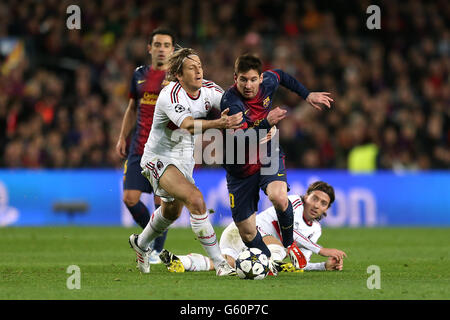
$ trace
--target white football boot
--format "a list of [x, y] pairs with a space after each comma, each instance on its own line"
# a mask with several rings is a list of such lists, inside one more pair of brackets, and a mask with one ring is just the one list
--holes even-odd
[[269, 266], [269, 271], [267, 275], [270, 276], [277, 276], [278, 274], [278, 265], [276, 261], [275, 261], [271, 258], [269, 258], [269, 263], [268, 268]]
[[150, 265], [149, 261], [150, 255], [150, 250], [148, 249], [145, 251], [140, 248], [137, 244], [138, 235], [136, 234], [132, 234], [129, 238], [129, 243], [132, 249], [135, 251], [136, 255], [137, 266], [141, 273], [150, 273]]

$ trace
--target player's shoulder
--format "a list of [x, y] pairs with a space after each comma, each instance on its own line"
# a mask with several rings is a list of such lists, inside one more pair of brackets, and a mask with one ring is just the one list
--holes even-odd
[[139, 75], [145, 73], [149, 70], [149, 66], [145, 65], [141, 65], [141, 66], [136, 67], [134, 71], [135, 76], [136, 75]]
[[202, 81], [202, 87], [212, 89], [221, 89], [219, 90], [224, 91], [221, 87], [214, 82], [210, 80], [204, 79]]
[[172, 99], [173, 98], [178, 95], [178, 93], [181, 89], [182, 88], [180, 83], [177, 81], [170, 81], [164, 86], [160, 93], [160, 96], [163, 92], [165, 95], [169, 95]]
[[264, 72], [263, 73], [263, 80], [262, 85], [265, 86], [277, 86], [280, 82], [280, 76], [276, 69], [275, 71], [271, 69]]
[[228, 105], [236, 104], [237, 105], [243, 105], [243, 102], [235, 86], [231, 86], [226, 90], [225, 91], [222, 97], [222, 102], [220, 103], [224, 103]]
[[224, 90], [218, 85], [212, 81], [204, 79], [202, 82], [202, 90], [204, 90], [210, 94], [223, 94], [224, 92]]
[[314, 220], [312, 224], [313, 229], [314, 227], [314, 232], [318, 233], [320, 235], [322, 232], [321, 223], [319, 221], [315, 220]]
[[280, 74], [279, 74], [281, 70], [277, 69], [269, 69], [263, 72], [263, 80], [265, 76], [267, 78], [272, 78], [278, 81], [280, 80]]
[[303, 204], [303, 202], [301, 196], [297, 195], [288, 195], [288, 197], [291, 202], [293, 207], [295, 207], [295, 206]]
[[178, 93], [181, 87], [180, 83], [172, 81], [167, 84], [167, 85], [163, 87], [159, 95], [158, 99], [159, 103], [170, 104], [178, 102]]

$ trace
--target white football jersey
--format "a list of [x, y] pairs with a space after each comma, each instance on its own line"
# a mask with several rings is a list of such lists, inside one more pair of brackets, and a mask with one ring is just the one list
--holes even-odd
[[203, 80], [203, 85], [197, 98], [193, 98], [184, 90], [179, 82], [171, 82], [161, 90], [156, 103], [152, 127], [144, 149], [143, 158], [153, 155], [159, 155], [178, 160], [185, 163], [194, 163], [193, 151], [196, 137], [192, 135], [186, 130], [177, 130], [185, 118], [190, 116], [195, 119], [204, 118], [208, 115], [212, 108], [216, 108], [220, 111], [220, 103], [224, 90], [217, 86], [214, 82]]
[[[319, 222], [314, 221], [310, 224], [307, 223], [303, 217], [303, 211], [304, 209], [303, 202], [300, 196], [296, 195], [289, 195], [288, 197], [292, 204], [294, 213], [294, 240], [304, 255], [308, 262], [309, 262], [312, 252], [318, 254], [322, 247], [316, 243], [321, 235], [321, 226]], [[276, 212], [273, 206], [256, 215], [256, 221], [257, 227], [262, 236], [268, 235], [272, 235], [282, 242], [280, 229]]]

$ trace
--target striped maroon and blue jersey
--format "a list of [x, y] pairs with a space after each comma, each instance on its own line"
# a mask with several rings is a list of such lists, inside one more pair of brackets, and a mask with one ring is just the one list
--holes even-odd
[[[293, 77], [279, 69], [265, 71], [263, 74], [263, 80], [259, 88], [257, 95], [252, 99], [245, 99], [239, 92], [235, 84], [226, 91], [223, 96], [221, 102], [221, 111], [230, 108], [228, 115], [232, 115], [241, 112], [243, 113], [243, 120], [241, 128], [244, 130], [255, 129], [259, 141], [259, 129], [263, 129], [270, 130], [270, 126], [266, 118], [271, 109], [273, 96], [280, 84], [306, 99], [310, 92], [299, 82]], [[245, 164], [237, 164], [237, 153], [243, 150], [236, 150], [236, 142], [234, 154], [235, 158], [233, 164], [226, 164], [226, 150], [224, 149], [224, 167], [228, 173], [235, 177], [242, 178], [252, 175], [260, 170], [261, 166], [259, 159], [254, 163], [249, 163], [249, 149], [246, 145], [245, 152]], [[224, 143], [224, 148], [228, 145]]]
[[134, 99], [137, 107], [137, 117], [136, 126], [131, 140], [128, 154], [130, 155], [135, 154], [142, 155], [150, 131], [152, 126], [156, 102], [160, 92], [162, 89], [168, 82], [164, 80], [166, 75], [166, 72], [162, 70], [156, 70], [149, 66], [139, 66], [134, 72], [131, 82], [129, 94], [129, 98]]

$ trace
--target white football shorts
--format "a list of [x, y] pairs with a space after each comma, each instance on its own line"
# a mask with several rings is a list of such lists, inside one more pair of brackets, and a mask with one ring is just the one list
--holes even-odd
[[219, 245], [222, 253], [230, 256], [236, 260], [238, 255], [242, 250], [246, 248], [246, 247], [242, 240], [240, 236], [239, 231], [234, 222], [232, 222], [225, 228], [220, 238]]
[[191, 183], [195, 184], [193, 177], [193, 171], [195, 163], [183, 163], [177, 160], [162, 156], [156, 155], [149, 155], [145, 157], [142, 157], [140, 165], [143, 170], [141, 172], [149, 181], [153, 189], [154, 194], [161, 197], [164, 202], [171, 202], [175, 200], [168, 192], [159, 186], [159, 180], [169, 165], [175, 166], [186, 178]]

